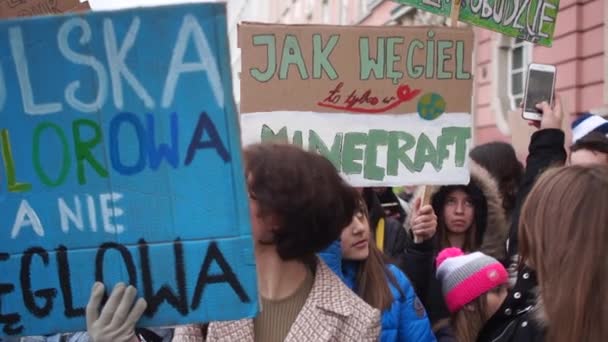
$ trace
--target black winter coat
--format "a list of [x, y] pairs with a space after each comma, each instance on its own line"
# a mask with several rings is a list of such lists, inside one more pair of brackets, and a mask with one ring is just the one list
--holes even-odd
[[534, 274], [531, 270], [525, 269], [520, 272], [515, 287], [510, 290], [508, 295], [502, 305], [484, 326], [478, 337], [477, 342], [540, 342], [544, 341], [544, 329], [539, 322], [537, 317], [533, 317], [539, 309], [535, 296], [528, 290], [536, 285], [536, 278]]
[[527, 158], [526, 167], [522, 181], [520, 185], [511, 219], [507, 252], [508, 257], [504, 263], [506, 267], [511, 266], [512, 263], [517, 263], [518, 247], [518, 229], [520, 213], [524, 202], [539, 176], [547, 169], [553, 166], [560, 166], [564, 165], [567, 155], [564, 147], [565, 137], [563, 131], [556, 129], [544, 129], [536, 132], [532, 135], [529, 147], [529, 154]]

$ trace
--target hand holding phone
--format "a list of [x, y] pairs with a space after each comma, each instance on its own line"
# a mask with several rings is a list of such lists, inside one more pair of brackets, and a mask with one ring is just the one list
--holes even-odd
[[531, 63], [528, 70], [528, 75], [524, 100], [522, 117], [527, 120], [541, 121], [542, 117], [542, 108], [538, 108], [537, 105], [546, 102], [548, 106], [552, 106], [555, 83], [556, 68], [552, 65]]
[[540, 129], [561, 129], [562, 127], [563, 116], [562, 105], [560, 97], [557, 95], [552, 106], [547, 103], [548, 102], [543, 102], [537, 106], [542, 112], [542, 118], [540, 122]]

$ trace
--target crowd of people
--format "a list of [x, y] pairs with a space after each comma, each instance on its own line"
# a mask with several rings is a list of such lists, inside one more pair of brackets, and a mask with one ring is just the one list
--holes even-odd
[[536, 132], [532, 135], [525, 167], [519, 162], [510, 144], [491, 143], [475, 147], [470, 154], [470, 184], [431, 187], [430, 203], [424, 203], [421, 189], [406, 188], [397, 195], [391, 188], [351, 188], [326, 158], [289, 145], [261, 144], [246, 147], [243, 154], [249, 198], [261, 311], [254, 319], [154, 329], [135, 328], [147, 302], [136, 298], [136, 288], [118, 284], [102, 307], [101, 302], [106, 290], [102, 284], [94, 283], [86, 310], [87, 332], [38, 338], [38, 340], [95, 341], [431, 341], [483, 342], [522, 341], [608, 341], [608, 209], [608, 121], [586, 113], [573, 123], [573, 137], [569, 157], [565, 149], [565, 135], [561, 128], [563, 115], [558, 101], [554, 107], [542, 103], [543, 115]]

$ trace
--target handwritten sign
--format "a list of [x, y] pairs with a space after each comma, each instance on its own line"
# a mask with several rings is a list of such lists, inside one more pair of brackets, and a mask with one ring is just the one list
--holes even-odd
[[214, 320], [229, 320], [253, 316], [257, 309], [256, 280], [237, 114], [232, 99], [226, 29], [226, 13], [224, 4], [194, 5], [60, 16], [0, 22], [0, 154], [0, 336], [45, 334], [85, 329], [85, 308], [93, 281], [102, 281], [110, 288], [120, 280], [134, 285], [149, 304], [141, 323], [145, 326], [171, 325]]
[[[550, 47], [552, 44], [559, 4], [559, 0], [462, 0], [459, 16], [460, 21], [495, 31], [513, 37]], [[409, 5], [425, 11], [444, 16], [450, 16], [452, 8], [452, 0], [394, 0], [397, 2]]]
[[256, 24], [245, 24], [240, 27], [239, 42], [242, 50], [241, 115], [242, 136], [245, 144], [262, 141], [277, 140], [294, 143], [325, 155], [352, 184], [358, 186], [420, 184], [467, 183], [469, 178], [466, 157], [471, 135], [471, 55], [473, 41], [472, 30], [422, 27], [367, 27], [287, 26]]

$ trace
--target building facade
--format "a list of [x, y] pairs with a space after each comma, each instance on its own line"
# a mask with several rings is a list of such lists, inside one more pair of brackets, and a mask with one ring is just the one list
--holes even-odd
[[227, 20], [231, 61], [230, 62], [233, 75], [232, 79], [233, 81], [234, 96], [237, 107], [240, 102], [240, 83], [241, 61], [241, 55], [237, 45], [238, 43], [238, 24], [245, 21], [268, 22], [272, 22], [270, 15], [270, 1], [234, 0], [228, 1], [228, 16]]
[[[608, 84], [605, 80], [608, 76], [608, 0], [561, 0], [552, 49], [520, 41], [485, 29], [475, 28], [475, 44], [473, 73], [475, 78], [473, 103], [475, 144], [498, 140], [512, 142], [521, 157], [525, 155], [531, 130], [516, 110], [524, 94], [527, 67], [530, 62], [553, 64], [557, 66], [556, 92], [560, 95], [567, 114], [572, 116], [583, 111], [593, 111], [604, 115], [608, 114]], [[267, 21], [287, 24], [380, 25], [449, 25], [449, 19], [414, 9], [406, 5], [401, 5], [389, 0], [287, 0], [247, 1], [230, 0], [229, 4], [234, 1], [268, 5]], [[570, 120], [566, 120], [565, 126], [569, 125]], [[239, 66], [232, 65], [234, 70]]]

